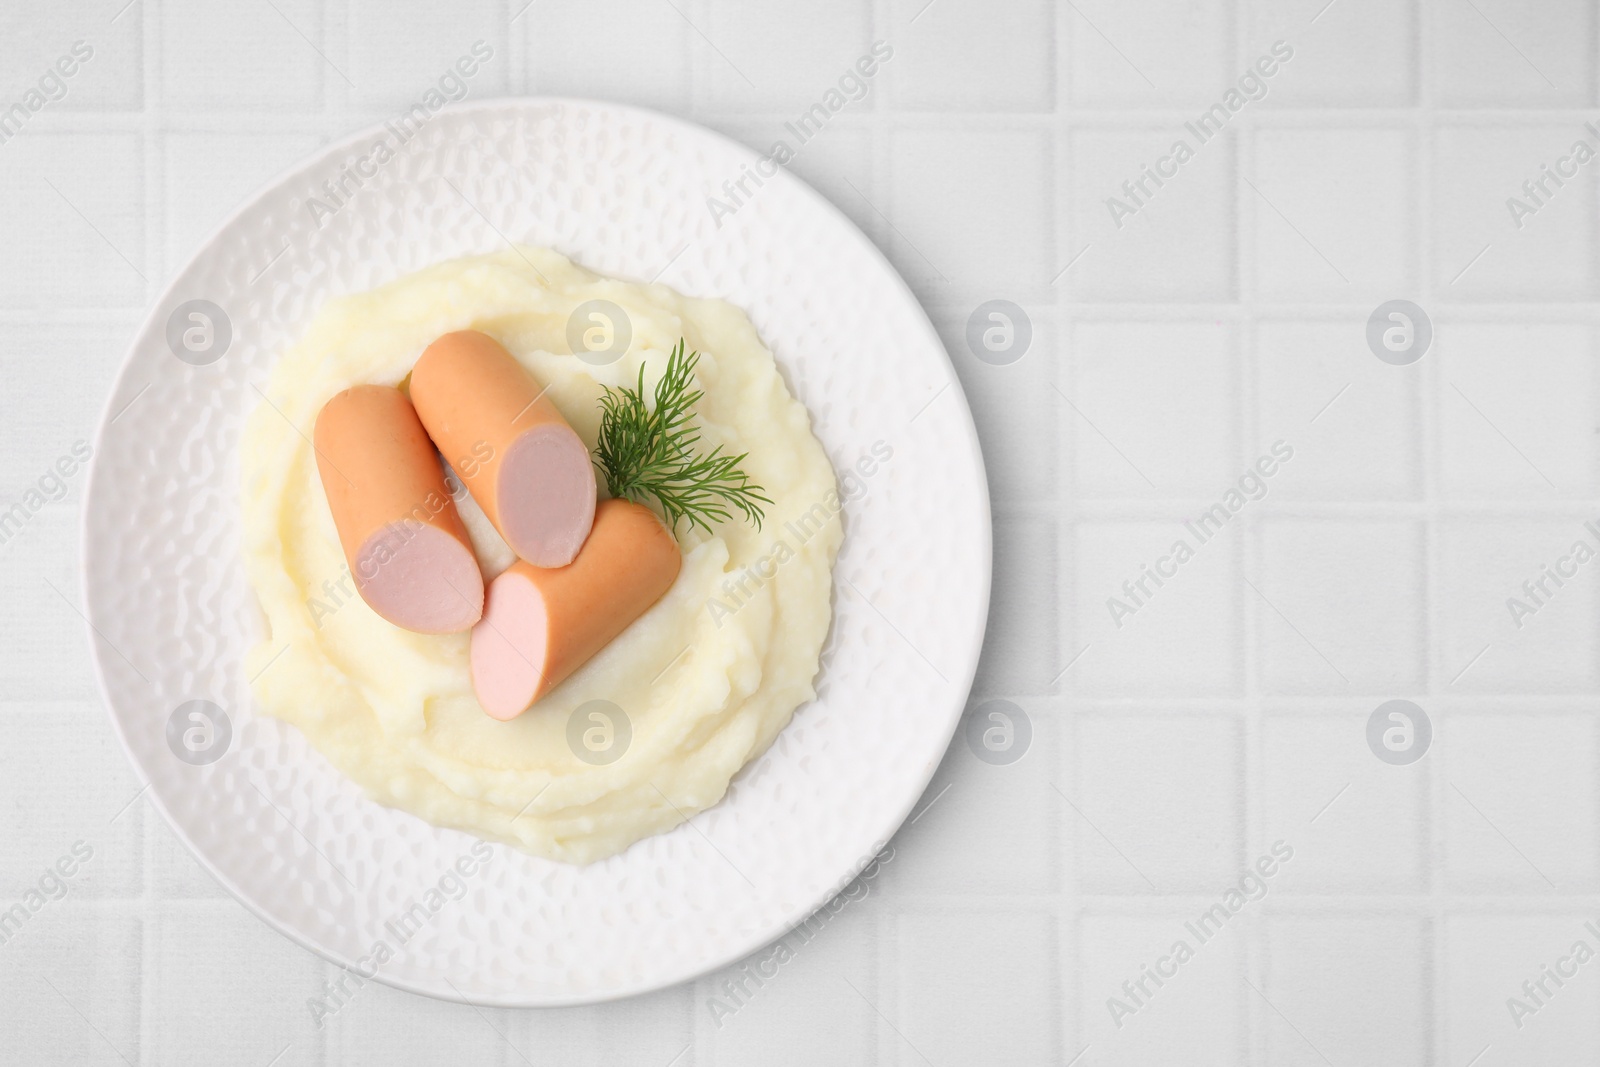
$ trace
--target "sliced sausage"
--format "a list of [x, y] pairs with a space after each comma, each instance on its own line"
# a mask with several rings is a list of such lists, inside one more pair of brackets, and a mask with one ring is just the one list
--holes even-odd
[[317, 465], [344, 552], [360, 594], [378, 615], [399, 627], [423, 633], [448, 633], [470, 629], [482, 616], [485, 585], [468, 535], [447, 489], [442, 465], [411, 403], [396, 388], [361, 384], [332, 397], [319, 413], [313, 434]]
[[572, 562], [592, 526], [596, 501], [595, 474], [588, 449], [546, 396], [540, 383], [492, 337], [470, 330], [443, 335], [426, 349], [411, 373], [410, 396], [424, 427], [509, 546], [523, 559], [539, 567], [560, 567]]
[[674, 538], [647, 507], [620, 499], [609, 499], [598, 504], [591, 533], [574, 562], [562, 568], [543, 569], [520, 560], [490, 584], [483, 620], [473, 629], [470, 647], [471, 679], [480, 704], [494, 719], [513, 719], [569, 676], [626, 629], [668, 591], [679, 573], [682, 559]]

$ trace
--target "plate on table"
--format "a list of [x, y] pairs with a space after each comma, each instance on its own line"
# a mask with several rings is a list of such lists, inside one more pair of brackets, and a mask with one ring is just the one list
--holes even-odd
[[[907, 817], [943, 756], [966, 703], [984, 633], [990, 584], [991, 536], [986, 480], [971, 417], [949, 359], [920, 305], [876, 248], [834, 207], [780, 168], [730, 213], [707, 202], [761, 159], [748, 149], [685, 121], [607, 102], [538, 98], [445, 107], [381, 162], [371, 146], [397, 139], [383, 126], [333, 144], [253, 197], [206, 241], [158, 302], [136, 337], [101, 418], [83, 515], [83, 588], [99, 682], [117, 732], [159, 809], [209, 872], [254, 913], [321, 956], [408, 991], [489, 1006], [536, 1006], [603, 1001], [676, 984], [736, 960], [780, 936], [843, 888]], [[478, 841], [373, 802], [318, 754], [296, 729], [253, 710], [243, 656], [262, 636], [262, 619], [240, 562], [239, 435], [273, 364], [328, 297], [370, 289], [439, 261], [501, 249], [512, 243], [550, 246], [599, 273], [727, 300], [748, 312], [841, 477], [879, 441], [893, 450], [844, 509], [844, 540], [833, 575], [834, 618], [812, 700], [711, 809], [606, 861], [576, 868], [494, 845], [494, 856], [423, 925], [402, 919]]]

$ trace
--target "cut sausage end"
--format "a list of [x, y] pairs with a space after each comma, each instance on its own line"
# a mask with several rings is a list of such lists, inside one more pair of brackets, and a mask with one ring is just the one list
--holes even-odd
[[513, 719], [527, 709], [541, 693], [548, 665], [549, 623], [544, 597], [532, 582], [512, 570], [491, 582], [482, 620], [473, 630], [470, 648], [470, 664], [473, 688], [481, 706], [491, 717], [503, 721]]
[[375, 612], [388, 621], [406, 629], [431, 635], [469, 630], [483, 616], [484, 581], [475, 556], [460, 541], [436, 527], [404, 519], [377, 531], [359, 547], [354, 569], [358, 591]]
[[642, 505], [612, 498], [597, 506], [592, 531], [576, 559], [565, 567], [541, 568], [521, 559], [489, 584], [484, 616], [472, 633], [470, 656], [473, 684], [480, 704], [490, 716], [503, 721], [517, 717], [557, 687], [627, 629], [670, 589], [681, 569], [682, 558], [677, 545], [655, 514]]
[[399, 627], [431, 635], [466, 630], [482, 615], [483, 582], [469, 538], [450, 497], [438, 456], [410, 402], [397, 390], [389, 386], [359, 385], [333, 396], [318, 413], [314, 433], [315, 458], [339, 540], [361, 596], [379, 616]]
[[521, 434], [509, 447], [500, 472], [497, 503], [501, 529], [509, 546], [522, 558], [535, 566], [549, 568], [565, 566], [573, 561], [592, 528], [596, 503], [595, 475], [589, 451], [574, 431], [564, 424], [544, 424]]

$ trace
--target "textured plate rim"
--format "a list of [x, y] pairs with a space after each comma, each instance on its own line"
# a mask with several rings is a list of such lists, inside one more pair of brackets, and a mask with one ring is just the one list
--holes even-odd
[[[159, 312], [170, 301], [187, 270], [250, 210], [271, 193], [348, 148], [365, 142], [384, 129], [382, 123], [366, 126], [318, 148], [252, 191], [197, 244], [154, 301], [128, 344], [97, 421], [93, 437], [94, 454], [85, 480], [78, 526], [79, 544], [78, 575], [95, 684], [117, 739], [167, 825], [214, 881], [262, 922], [320, 958], [349, 970], [355, 964], [266, 910], [211, 862], [174, 817], [131, 747], [107, 684], [94, 604], [90, 597], [89, 552], [93, 492], [112, 407], [143, 341], [156, 328]], [[949, 354], [921, 302], [880, 248], [838, 207], [788, 168], [780, 168], [777, 178], [791, 184], [798, 193], [835, 220], [868, 257], [880, 267], [915, 315], [924, 342], [941, 358], [952, 390], [961, 401], [963, 439], [973, 460], [982, 570], [973, 620], [962, 645], [968, 660], [954, 681], [958, 693], [942, 727], [943, 742], [924, 770], [905, 779], [917, 786], [872, 838], [887, 842], [898, 832], [936, 773], [961, 721], [973, 684], [987, 626], [993, 572], [992, 509], [982, 451], [964, 389]], [[828, 902], [826, 897], [741, 939], [738, 948], [705, 964], [659, 979], [590, 994], [465, 996], [448, 987], [443, 990], [379, 971], [374, 980], [402, 991], [463, 1005], [502, 1008], [563, 1007], [612, 1002], [687, 984], [752, 954], [793, 930]], [[733, 138], [687, 119], [635, 105], [589, 98], [558, 96], [499, 97], [447, 105], [437, 115], [549, 108], [584, 108], [629, 114], [694, 138], [710, 138], [752, 164], [761, 156]]]

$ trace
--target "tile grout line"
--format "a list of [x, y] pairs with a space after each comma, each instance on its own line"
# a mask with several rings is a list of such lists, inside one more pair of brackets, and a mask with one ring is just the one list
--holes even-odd
[[[1234, 427], [1244, 426], [1243, 438], [1233, 451], [1236, 469], [1257, 453], [1263, 436], [1260, 418], [1261, 349], [1257, 252], [1259, 205], [1243, 179], [1255, 171], [1258, 130], [1251, 120], [1236, 135], [1233, 178], [1235, 214], [1234, 241], [1236, 298], [1243, 309], [1235, 328], [1241, 331], [1236, 343], [1242, 410], [1235, 415]], [[1239, 685], [1243, 703], [1242, 742], [1244, 804], [1240, 845], [1245, 854], [1264, 828], [1265, 762], [1265, 722], [1261, 698], [1263, 607], [1258, 598], [1245, 593], [1242, 581], [1236, 581], [1235, 624], [1242, 644]], [[1269, 951], [1262, 928], [1269, 913], [1265, 910], [1245, 930], [1238, 961], [1247, 981], [1266, 986]], [[1237, 578], [1260, 572], [1264, 516], [1250, 514], [1238, 532], [1234, 563]], [[1266, 1035], [1264, 1010], [1258, 999], [1241, 994], [1243, 1039], [1246, 1062], [1265, 1062]], [[1248, 61], [1247, 33], [1242, 25], [1235, 25], [1234, 70], [1242, 69]], [[1243, 0], [1231, 7], [1242, 23]]]
[[[1420, 674], [1426, 694], [1438, 693], [1442, 673], [1441, 649], [1437, 647], [1437, 614], [1444, 604], [1440, 594], [1441, 531], [1437, 517], [1441, 500], [1442, 427], [1438, 395], [1443, 350], [1436, 330], [1434, 348], [1407, 383], [1412, 389], [1421, 482], [1418, 487], [1426, 516], [1420, 520], [1424, 543], [1420, 647], [1424, 659]], [[1421, 795], [1426, 798], [1426, 850], [1420, 866], [1431, 903], [1425, 933], [1430, 1020], [1427, 1042], [1433, 1063], [1447, 1063], [1450, 1017], [1446, 1001], [1444, 935], [1447, 904], [1441, 869], [1446, 854], [1443, 775], [1437, 773], [1444, 748], [1437, 720], [1434, 725], [1435, 749], [1419, 768], [1428, 776]], [[1436, 133], [1430, 47], [1433, 13], [1430, 5], [1414, 1], [1413, 69], [1416, 73], [1415, 100], [1418, 106], [1412, 141], [1417, 176], [1413, 228], [1418, 299], [1429, 309], [1436, 309], [1433, 188]]]
[[[1081, 957], [1085, 914], [1079, 875], [1079, 823], [1053, 810], [1055, 816], [1057, 927], [1061, 961], [1060, 994], [1066, 1007], [1061, 1016], [1066, 1037], [1060, 1056], [1064, 1058], [1089, 1041], [1090, 1025], [1081, 969], [1067, 969], [1066, 961]], [[1057, 582], [1054, 603], [1057, 655], [1072, 656], [1081, 627], [1078, 613], [1070, 608], [1076, 601], [1078, 578], [1073, 565], [1078, 526], [1072, 503], [1077, 496], [1076, 425], [1067, 412], [1060, 412], [1056, 418], [1058, 477], [1052, 514]], [[1052, 117], [1053, 144], [1047, 176], [1051, 204], [1057, 224], [1051, 262], [1065, 262], [1061, 252], [1076, 241], [1076, 220], [1066, 196], [1063, 176], [1070, 180], [1076, 147], [1073, 137], [1073, 86], [1068, 68], [1076, 26], [1057, 8], [1054, 28], [1053, 74], [1056, 81]], [[1076, 374], [1075, 345], [1077, 318], [1071, 311], [1072, 278], [1067, 276], [1049, 290], [1057, 354], [1048, 378], [1067, 396], [1073, 395]], [[1051, 687], [1064, 710], [1056, 768], [1072, 792], [1077, 794], [1078, 708], [1072, 679], [1064, 677]]]
[[[1051, 864], [1056, 952], [1052, 973], [1056, 983], [1055, 1002], [1073, 1007], [1060, 1013], [1060, 1033], [1053, 1036], [1063, 1058], [1089, 1041], [1080, 971], [1067, 963], [1081, 957], [1081, 899], [1077, 862], [1076, 834], [1080, 827], [1052, 807], [1054, 856]], [[1068, 121], [1071, 111], [1070, 58], [1072, 22], [1057, 4], [1051, 8], [1051, 119], [1046, 169], [1047, 199], [1052, 225], [1048, 244], [1050, 263], [1067, 262], [1061, 252], [1072, 243], [1074, 230], [1063, 175], [1070, 175], [1073, 148]], [[1046, 420], [1058, 436], [1053, 450], [1057, 471], [1049, 509], [1052, 519], [1056, 592], [1051, 608], [1055, 618], [1055, 643], [1059, 655], [1074, 655], [1067, 649], [1078, 637], [1077, 613], [1063, 608], [1072, 603], [1077, 580], [1071, 565], [1076, 529], [1071, 503], [1076, 483], [1074, 422], [1064, 412], [1058, 421]], [[1058, 288], [1052, 283], [1049, 302], [1055, 359], [1048, 375], [1051, 384], [1072, 393], [1075, 318], [1066, 309], [1072, 278], [1062, 278]], [[1052, 756], [1055, 770], [1076, 794], [1077, 708], [1070, 678], [1062, 677], [1050, 686], [1063, 713], [1057, 720], [1057, 744]]]
[[[152, 280], [145, 284], [144, 309], [150, 309], [160, 286], [171, 276], [170, 253], [164, 227], [166, 193], [164, 155], [166, 145], [160, 75], [164, 53], [161, 30], [164, 0], [144, 0], [126, 16], [140, 19], [142, 99], [139, 126], [141, 131], [145, 190], [144, 234], [145, 266]], [[150, 820], [162, 818], [147, 797], [139, 802], [141, 888], [139, 906], [140, 965], [133, 982], [138, 1000], [138, 1060], [141, 1065], [156, 1062], [157, 1011], [154, 966], [158, 953], [155, 831]], [[143, 312], [135, 316], [135, 322], [143, 321]]]

